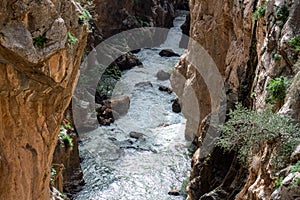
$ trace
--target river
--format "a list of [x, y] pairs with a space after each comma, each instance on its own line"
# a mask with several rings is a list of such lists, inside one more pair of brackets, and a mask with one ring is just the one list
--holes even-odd
[[[166, 40], [159, 48], [143, 49], [136, 54], [139, 59], [143, 63], [143, 67], [136, 67], [124, 73], [121, 79], [117, 84], [113, 92], [116, 94], [124, 94], [130, 96], [130, 108], [127, 114], [108, 127], [101, 127], [91, 132], [80, 134], [80, 154], [83, 159], [82, 167], [86, 184], [81, 192], [76, 195], [75, 200], [162, 200], [173, 199], [180, 200], [185, 199], [184, 195], [178, 196], [171, 196], [167, 193], [173, 189], [181, 190], [182, 183], [186, 181], [189, 175], [190, 165], [190, 159], [188, 151], [189, 143], [184, 138], [185, 120], [182, 115], [172, 112], [171, 101], [176, 98], [175, 93], [169, 94], [158, 90], [160, 85], [171, 87], [169, 81], [158, 81], [155, 74], [160, 70], [171, 72], [173, 67], [178, 61], [179, 57], [160, 57], [159, 53], [161, 49], [169, 48], [181, 55], [185, 50], [178, 47], [181, 36], [181, 32], [180, 25], [184, 23], [186, 12], [182, 11], [178, 11], [177, 16], [174, 21], [174, 27], [171, 28]], [[145, 134], [142, 138], [136, 141], [128, 136], [131, 131], [139, 132]], [[133, 142], [138, 148], [119, 148], [122, 142]]]

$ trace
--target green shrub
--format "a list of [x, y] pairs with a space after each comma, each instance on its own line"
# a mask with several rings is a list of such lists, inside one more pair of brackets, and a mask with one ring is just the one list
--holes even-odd
[[67, 32], [67, 34], [68, 42], [72, 45], [76, 44], [78, 41], [79, 40], [75, 37], [69, 32]]
[[107, 78], [107, 77], [112, 78], [116, 80], [119, 80], [121, 78], [122, 74], [122, 73], [118, 66], [113, 66], [106, 68], [106, 69], [104, 73], [103, 73], [102, 77]]
[[283, 181], [283, 177], [278, 178], [275, 182], [275, 185], [274, 186], [276, 189], [280, 187], [280, 186]]
[[286, 96], [286, 93], [288, 85], [287, 81], [285, 77], [278, 77], [280, 78], [275, 78], [270, 80], [268, 83], [267, 87], [267, 91], [268, 93], [266, 98], [266, 102], [272, 104], [270, 105], [274, 105], [276, 104], [280, 105], [283, 103]]
[[290, 44], [296, 51], [300, 51], [300, 36], [295, 36], [291, 38], [289, 42], [290, 42]]
[[72, 123], [69, 122], [65, 123], [65, 128], [70, 130], [72, 127], [71, 128], [71, 124]]
[[296, 164], [291, 167], [291, 171], [292, 173], [299, 172], [300, 172], [300, 159]]
[[35, 47], [40, 48], [44, 47], [47, 41], [47, 39], [45, 35], [41, 35], [41, 36], [34, 38], [33, 41], [34, 46], [37, 46]]
[[92, 19], [92, 16], [89, 11], [85, 8], [83, 8], [82, 13], [83, 14], [79, 15], [79, 19], [78, 22], [79, 24], [83, 24], [88, 21]]
[[276, 13], [276, 18], [285, 22], [288, 18], [289, 14], [289, 11], [287, 6], [286, 5], [282, 5], [281, 7], [277, 9], [275, 13]]
[[99, 95], [105, 99], [108, 97], [110, 97], [114, 88], [116, 84], [120, 79], [122, 75], [122, 73], [118, 66], [108, 66], [110, 67], [106, 68], [97, 86], [96, 90]]
[[264, 16], [266, 11], [266, 5], [262, 5], [262, 6], [256, 8], [256, 10], [253, 14], [253, 18], [255, 21], [259, 19], [257, 18]]
[[276, 53], [272, 53], [272, 59], [277, 62], [279, 62], [281, 59], [282, 58], [280, 54]]
[[256, 153], [260, 150], [263, 144], [273, 145], [275, 156], [272, 162], [274, 169], [278, 169], [286, 166], [289, 160], [290, 155], [293, 151], [295, 149], [296, 143], [300, 141], [300, 130], [297, 124], [293, 124], [291, 117], [274, 113], [269, 110], [258, 112], [244, 108], [238, 103], [235, 110], [231, 110], [229, 114], [229, 119], [221, 128], [221, 135], [217, 140], [217, 145], [228, 151], [237, 151], [239, 161], [243, 164], [247, 164], [248, 156], [249, 152]]
[[59, 136], [62, 140], [66, 146], [67, 147], [72, 147], [73, 145], [73, 140], [68, 134], [60, 133]]

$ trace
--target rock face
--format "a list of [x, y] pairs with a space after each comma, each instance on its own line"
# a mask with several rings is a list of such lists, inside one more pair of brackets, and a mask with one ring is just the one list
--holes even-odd
[[156, 0], [134, 0], [116, 1], [98, 0], [94, 0], [95, 8], [95, 12], [97, 13], [97, 17], [95, 21], [96, 25], [102, 34], [104, 38], [107, 38], [122, 31], [143, 26], [167, 27], [171, 27], [173, 25], [174, 11], [174, 6], [176, 6], [176, 2], [169, 0], [164, 0], [160, 1]]
[[[80, 163], [79, 151], [78, 146], [78, 136], [75, 131], [72, 116], [72, 110], [70, 106], [65, 112], [64, 118], [60, 132], [69, 135], [72, 139], [72, 146], [70, 146], [63, 141], [61, 137], [58, 137], [59, 139], [54, 152], [52, 164], [57, 173], [56, 174], [57, 180], [54, 180], [53, 182], [56, 189], [70, 197], [75, 194], [82, 189], [83, 184], [84, 186], [83, 174]], [[61, 168], [61, 174], [58, 173]], [[58, 170], [56, 166], [58, 166]]]
[[[79, 67], [87, 35], [87, 26], [78, 24], [78, 16], [82, 10], [78, 4], [71, 0], [65, 0], [49, 1], [45, 0], [35, 1], [21, 1], [1, 1], [0, 6], [0, 97], [1, 104], [0, 141], [0, 172], [1, 176], [0, 191], [0, 199], [25, 199], [50, 199], [50, 193], [49, 185], [50, 179], [50, 168], [53, 154], [64, 111], [69, 104], [77, 79]], [[74, 36], [75, 41], [70, 36]]]
[[[232, 107], [234, 102], [241, 101], [245, 106], [258, 110], [265, 109], [270, 105], [266, 100], [268, 96], [267, 87], [271, 79], [278, 77], [286, 77], [290, 83], [284, 101], [274, 107], [275, 110], [293, 116], [299, 123], [299, 109], [300, 105], [299, 96], [300, 89], [299, 84], [299, 50], [300, 42], [295, 42], [299, 36], [300, 24], [300, 2], [292, 0], [249, 1], [227, 0], [223, 1], [219, 0], [190, 0], [190, 6], [191, 16], [190, 37], [200, 44], [211, 56], [224, 80], [227, 99], [227, 109]], [[196, 137], [200, 147], [195, 155], [192, 164], [191, 182], [188, 188], [188, 199], [269, 199], [273, 191], [274, 179], [268, 171], [272, 154], [272, 148], [266, 144], [258, 154], [254, 156], [257, 163], [249, 169], [241, 169], [235, 161], [228, 159], [224, 164], [220, 164], [226, 154], [215, 148], [208, 157], [201, 158], [200, 154], [205, 150], [201, 147], [201, 141], [205, 139], [207, 118], [215, 110], [212, 99], [205, 81], [205, 76], [201, 76], [198, 69], [188, 61], [193, 48], [191, 43], [186, 54], [182, 57], [172, 75], [171, 79], [174, 92], [179, 96], [179, 101], [182, 105], [182, 111], [187, 119], [186, 136], [191, 139]], [[222, 165], [223, 169], [216, 169], [215, 161], [219, 161], [218, 165]], [[209, 164], [205, 164], [205, 159], [209, 159]], [[213, 174], [214, 179], [210, 179], [209, 174]], [[247, 178], [240, 174], [249, 174]], [[217, 159], [220, 154], [224, 155]]]

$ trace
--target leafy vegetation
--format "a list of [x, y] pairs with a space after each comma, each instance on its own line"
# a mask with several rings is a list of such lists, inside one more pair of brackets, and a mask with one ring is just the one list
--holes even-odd
[[97, 92], [103, 100], [111, 96], [113, 90], [118, 80], [120, 80], [122, 73], [118, 66], [111, 66], [107, 68], [106, 68], [99, 82], [96, 91], [97, 89]]
[[45, 35], [41, 35], [41, 36], [34, 38], [33, 41], [34, 46], [37, 46], [35, 47], [40, 48], [44, 47], [47, 41], [47, 39]]
[[61, 193], [60, 192], [59, 196], [64, 199], [66, 198], [66, 195]]
[[137, 20], [142, 27], [149, 27], [150, 26], [150, 22], [147, 20], [143, 19], [139, 17], [135, 17], [137, 18]]
[[298, 35], [299, 36], [295, 36], [291, 38], [289, 42], [290, 42], [290, 44], [296, 51], [300, 51], [300, 36]]
[[57, 173], [55, 169], [52, 167], [51, 166], [50, 175], [50, 184], [53, 185], [54, 184], [54, 180]]
[[255, 12], [253, 14], [253, 18], [255, 21], [259, 19], [257, 18], [264, 16], [266, 11], [266, 5], [262, 5], [262, 6], [257, 7]]
[[280, 54], [276, 53], [272, 53], [272, 59], [277, 62], [279, 62], [281, 59], [282, 58]]
[[79, 19], [78, 22], [79, 24], [83, 24], [88, 21], [92, 19], [92, 16], [89, 11], [85, 8], [84, 7], [81, 15], [79, 15]]
[[70, 130], [72, 127], [71, 128], [71, 123], [69, 121], [65, 123], [65, 128]]
[[291, 171], [292, 173], [299, 172], [300, 172], [300, 159], [296, 164], [291, 167]]
[[280, 78], [275, 78], [270, 80], [267, 87], [267, 91], [268, 93], [266, 98], [266, 102], [271, 104], [272, 105], [276, 105], [274, 104], [280, 105], [283, 103], [286, 96], [286, 93], [288, 85], [287, 81], [285, 77], [278, 77]]
[[262, 145], [267, 144], [271, 146], [274, 150], [275, 155], [272, 163], [275, 170], [286, 166], [289, 160], [290, 155], [293, 151], [297, 143], [300, 143], [300, 129], [297, 124], [292, 123], [293, 121], [291, 117], [274, 113], [270, 109], [262, 112], [258, 112], [244, 108], [238, 103], [235, 110], [231, 110], [229, 114], [230, 119], [221, 127], [221, 135], [217, 141], [217, 145], [228, 151], [236, 151], [238, 154], [238, 158], [241, 163], [247, 164], [248, 159], [248, 155], [250, 152], [254, 154], [261, 150]]
[[68, 134], [60, 133], [59, 136], [62, 140], [66, 146], [67, 147], [72, 147], [73, 145], [73, 140]]
[[283, 181], [283, 177], [278, 178], [275, 182], [275, 185], [274, 186], [276, 189], [280, 187], [280, 186]]
[[291, 186], [292, 189], [295, 189], [299, 187], [300, 185], [300, 177], [295, 177], [297, 178], [293, 179]]
[[276, 13], [276, 18], [283, 21], [284, 23], [288, 18], [289, 14], [289, 10], [287, 6], [286, 5], [282, 5], [281, 7], [276, 10], [275, 15]]
[[72, 45], [76, 44], [78, 41], [79, 40], [75, 37], [69, 32], [67, 32], [67, 34], [68, 42]]

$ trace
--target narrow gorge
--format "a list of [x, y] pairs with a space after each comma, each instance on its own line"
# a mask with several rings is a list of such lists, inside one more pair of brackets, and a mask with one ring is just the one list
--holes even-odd
[[300, 4], [299, 0], [117, 0], [1, 0], [0, 8], [0, 200], [58, 200], [69, 199], [80, 200], [95, 199], [99, 200], [132, 199], [151, 200], [164, 199], [211, 200], [300, 200]]

